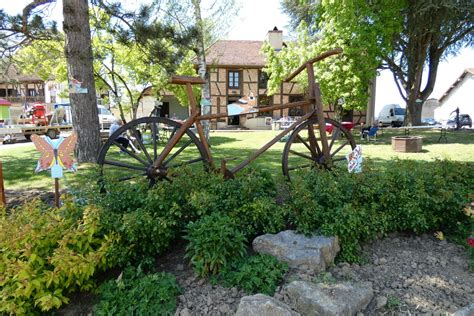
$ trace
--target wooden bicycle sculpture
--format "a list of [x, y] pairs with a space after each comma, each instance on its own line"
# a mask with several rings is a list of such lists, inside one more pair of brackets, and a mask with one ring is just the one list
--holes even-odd
[[[201, 115], [192, 91], [192, 85], [206, 83], [202, 78], [186, 76], [173, 76], [170, 83], [184, 85], [190, 105], [190, 117], [181, 123], [164, 117], [145, 117], [134, 120], [122, 126], [106, 141], [101, 150], [98, 161], [103, 176], [115, 175], [120, 182], [141, 177], [147, 177], [151, 184], [158, 180], [169, 180], [173, 170], [178, 167], [187, 165], [202, 164], [204, 168], [217, 170], [208, 142], [204, 136], [204, 131], [201, 121], [227, 117], [227, 113]], [[352, 134], [337, 121], [324, 117], [319, 85], [315, 80], [313, 64], [332, 55], [340, 54], [342, 50], [338, 48], [324, 53], [306, 62], [284, 80], [288, 83], [304, 70], [307, 69], [308, 90], [304, 100], [273, 106], [259, 107], [258, 112], [264, 112], [301, 107], [306, 113], [237, 165], [228, 170], [225, 159], [221, 161], [220, 171], [227, 177], [231, 177], [257, 158], [285, 136], [290, 133], [283, 150], [282, 161], [283, 174], [289, 178], [293, 171], [318, 167], [331, 168], [334, 164], [345, 160], [345, 154], [356, 147]], [[136, 144], [137, 151], [125, 147], [116, 140], [121, 135], [129, 135]], [[326, 124], [332, 124], [331, 134], [326, 131]]]

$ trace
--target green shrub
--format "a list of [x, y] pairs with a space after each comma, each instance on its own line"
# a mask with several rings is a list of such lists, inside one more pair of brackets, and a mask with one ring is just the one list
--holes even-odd
[[290, 212], [290, 220], [297, 230], [305, 234], [318, 233], [338, 236], [341, 242], [341, 250], [340, 259], [352, 262], [359, 260], [358, 251], [362, 242], [384, 236], [390, 232], [404, 231], [413, 232], [418, 234], [432, 230], [442, 230], [446, 232], [458, 229], [459, 223], [464, 223], [469, 219], [462, 211], [468, 200], [468, 194], [474, 190], [474, 171], [473, 165], [446, 161], [422, 162], [395, 160], [385, 171], [375, 170], [368, 162], [363, 173], [351, 174], [342, 169], [305, 173], [304, 177], [296, 177], [291, 185]]
[[99, 287], [100, 300], [94, 309], [94, 314], [99, 315], [174, 315], [176, 308], [176, 297], [182, 292], [173, 275], [166, 273], [158, 273], [146, 275], [142, 273], [140, 269], [127, 268], [123, 273], [120, 279], [108, 281]]
[[229, 212], [228, 215], [233, 218], [233, 219], [248, 239], [250, 239], [258, 235], [268, 233], [276, 233], [282, 230], [286, 227], [286, 220], [287, 214], [286, 207], [277, 204], [274, 197], [266, 196], [261, 196], [247, 202], [241, 206]]
[[224, 285], [229, 287], [234, 286], [241, 288], [248, 294], [263, 293], [272, 296], [274, 293], [276, 288], [282, 280], [284, 275], [288, 270], [287, 264], [280, 262], [275, 258], [269, 255], [260, 255], [251, 256], [238, 260], [232, 261], [228, 266], [223, 269], [218, 278]]
[[245, 254], [245, 238], [243, 234], [237, 227], [233, 220], [229, 216], [217, 213], [205, 216], [198, 221], [189, 223], [186, 229], [186, 234], [185, 239], [189, 241], [186, 250], [186, 257], [189, 258], [196, 272], [201, 276], [205, 276], [209, 274], [218, 274], [222, 268], [224, 268], [231, 259], [240, 258]]
[[173, 178], [173, 182], [161, 181], [150, 189], [145, 181], [134, 183], [122, 183], [116, 184], [107, 182], [106, 188], [107, 194], [97, 194], [99, 188], [94, 192], [79, 192], [82, 200], [97, 204], [102, 208], [101, 219], [104, 234], [117, 234], [118, 240], [109, 252], [113, 261], [117, 262], [121, 266], [144, 264], [152, 264], [157, 253], [161, 252], [168, 247], [171, 241], [179, 235], [189, 222], [198, 220], [203, 216], [216, 212], [229, 214], [248, 236], [254, 235], [260, 232], [272, 232], [283, 226], [283, 216], [280, 208], [268, 196], [275, 196], [275, 184], [270, 174], [250, 169], [229, 181], [224, 180], [222, 175], [184, 168], [177, 171], [178, 176]]
[[38, 202], [26, 204], [19, 208], [13, 210], [9, 216], [3, 215], [0, 219], [0, 247], [1, 251], [0, 272], [0, 313], [13, 314], [33, 314], [36, 308], [42, 311], [48, 311], [68, 302], [67, 293], [78, 290], [90, 290], [95, 286], [92, 277], [98, 270], [103, 270], [113, 264], [105, 258], [113, 239], [100, 234], [99, 213], [98, 209], [92, 206], [81, 208], [67, 200], [60, 209], [52, 209]]

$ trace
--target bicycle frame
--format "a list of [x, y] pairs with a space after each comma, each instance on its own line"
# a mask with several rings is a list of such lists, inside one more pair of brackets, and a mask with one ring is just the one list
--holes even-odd
[[[331, 166], [331, 156], [330, 156], [323, 109], [319, 84], [315, 82], [313, 63], [329, 56], [341, 53], [342, 49], [334, 49], [318, 56], [308, 61], [289, 76], [284, 82], [288, 82], [295, 78], [300, 72], [306, 69], [309, 85], [308, 94], [306, 100], [278, 105], [259, 108], [259, 112], [270, 112], [275, 110], [286, 109], [297, 107], [302, 107], [307, 113], [281, 132], [268, 142], [231, 170], [226, 170], [224, 159], [221, 164], [221, 171], [226, 173], [230, 171], [230, 176], [232, 176], [253, 161], [300, 124], [313, 116], [317, 116], [322, 147], [322, 151], [326, 165]], [[228, 115], [223, 113], [219, 114], [200, 115], [195, 96], [192, 91], [192, 84], [202, 84], [206, 82], [199, 77], [173, 76], [170, 83], [180, 84], [184, 84], [191, 109], [191, 115], [174, 134], [161, 153], [153, 163], [153, 168], [158, 169], [187, 130], [195, 123], [199, 137], [209, 159], [209, 163], [212, 168], [216, 168], [204, 131], [201, 121], [228, 117]], [[316, 144], [316, 138], [312, 125], [308, 131], [308, 136], [310, 144], [314, 147]]]

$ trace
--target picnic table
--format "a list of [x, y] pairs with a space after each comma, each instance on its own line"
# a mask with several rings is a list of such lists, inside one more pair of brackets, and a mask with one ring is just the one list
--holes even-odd
[[[355, 123], [351, 122], [341, 122], [342, 126], [348, 130], [348, 131], [352, 130], [355, 125]], [[328, 123], [326, 125], [326, 132], [330, 133], [331, 134], [333, 130], [333, 128], [332, 124]]]

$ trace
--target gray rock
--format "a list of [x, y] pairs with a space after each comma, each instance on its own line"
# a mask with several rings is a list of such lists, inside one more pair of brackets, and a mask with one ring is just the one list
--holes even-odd
[[260, 294], [255, 294], [257, 295], [243, 297], [240, 302], [235, 316], [296, 316], [301, 315], [290, 309], [289, 306], [266, 295]]
[[376, 299], [376, 307], [374, 308], [379, 309], [380, 309], [386, 306], [388, 301], [387, 297], [383, 296], [378, 296]]
[[286, 286], [286, 291], [289, 298], [290, 306], [295, 310], [303, 315], [311, 316], [312, 315], [321, 315], [325, 316], [334, 315], [354, 315], [359, 311], [364, 310], [368, 305], [372, 299], [373, 295], [372, 285], [370, 282], [352, 283], [348, 282], [333, 284], [317, 284], [301, 281], [295, 281]]
[[260, 236], [254, 239], [253, 244], [254, 251], [271, 255], [282, 261], [286, 262], [292, 268], [307, 272], [310, 271], [317, 272], [324, 271], [329, 265], [333, 263], [335, 257], [340, 250], [337, 238], [333, 237], [327, 237], [317, 236], [307, 237], [290, 230], [286, 230], [276, 234], [268, 234]]
[[454, 316], [473, 316], [474, 314], [474, 303], [471, 304], [457, 311], [452, 315]]
[[190, 316], [190, 312], [188, 308], [183, 308], [185, 309], [182, 309], [179, 315], [182, 316]]
[[219, 312], [223, 314], [223, 315], [227, 315], [231, 314], [231, 310], [229, 306], [229, 305], [226, 304], [222, 304], [218, 306], [218, 308]]

